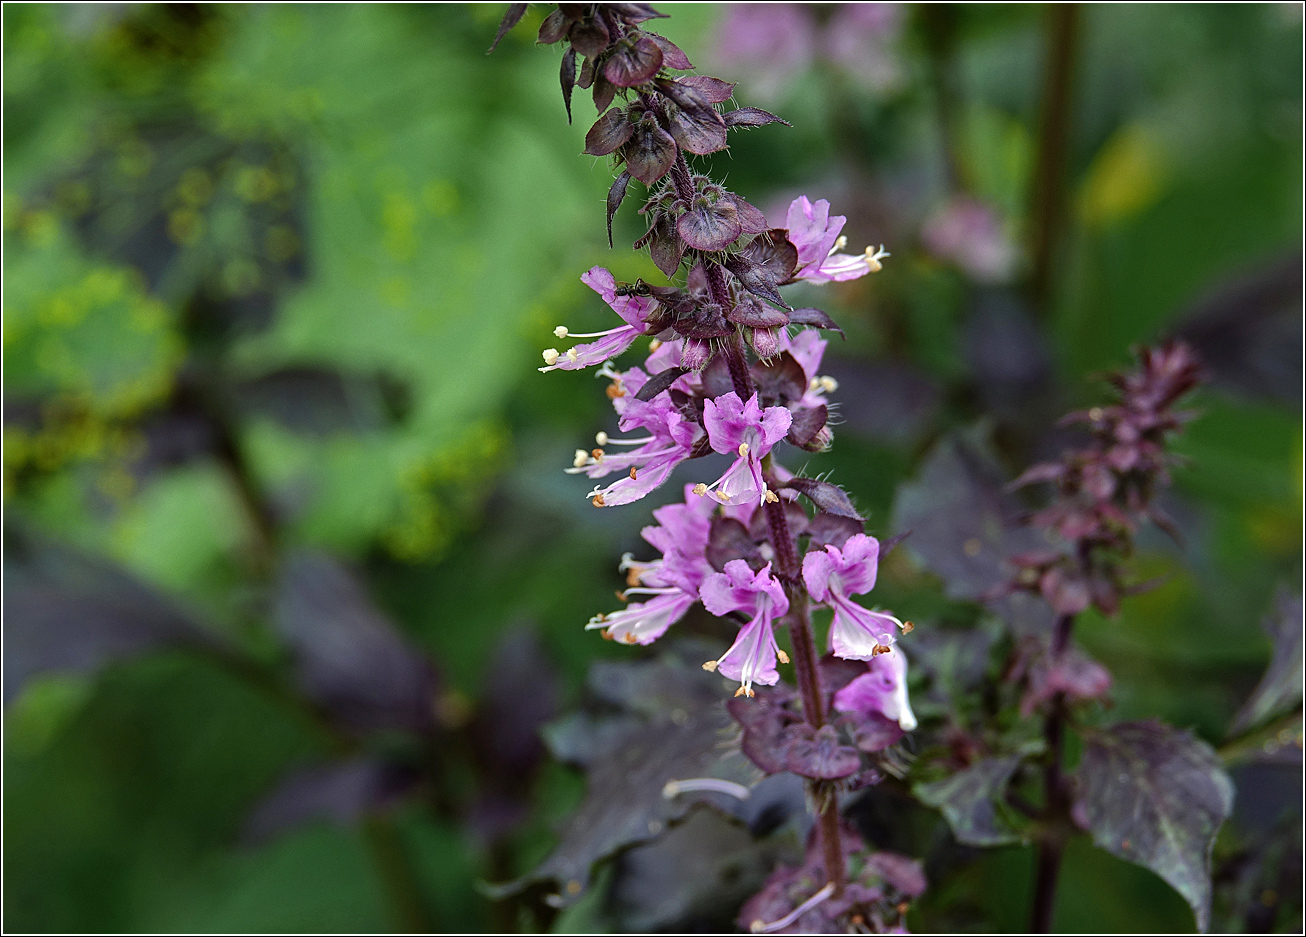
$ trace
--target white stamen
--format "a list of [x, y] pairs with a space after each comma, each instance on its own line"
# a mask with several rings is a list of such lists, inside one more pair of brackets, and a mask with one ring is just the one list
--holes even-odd
[[627, 326], [619, 326], [615, 328], [598, 332], [588, 333], [575, 333], [571, 332], [564, 326], [560, 326], [554, 329], [554, 334], [561, 338], [565, 337], [578, 338], [595, 338], [607, 336]]
[[688, 793], [704, 791], [715, 792], [728, 795], [740, 800], [745, 800], [749, 798], [751, 793], [750, 789], [741, 784], [726, 780], [711, 778], [697, 778], [684, 780], [670, 780], [664, 785], [662, 796], [666, 799], [672, 799], [682, 793]]
[[838, 383], [836, 379], [827, 375], [823, 375], [816, 378], [816, 381], [825, 393], [832, 393], [838, 389]]
[[709, 489], [707, 485], [703, 483], [698, 483], [693, 487], [692, 492], [699, 497], [706, 495]]
[[567, 350], [566, 355], [571, 363], [576, 363], [578, 359], [578, 354], [574, 348]]
[[562, 339], [568, 337], [569, 333], [567, 327], [559, 325], [553, 331], [553, 333], [557, 338]]
[[878, 250], [873, 251], [871, 247], [867, 247], [864, 253], [865, 259], [871, 272], [879, 272], [882, 268], [881, 260], [892, 255], [885, 250], [883, 245], [881, 244]]
[[794, 909], [791, 913], [780, 919], [769, 924], [764, 923], [760, 919], [752, 922], [749, 929], [754, 934], [772, 933], [784, 929], [796, 921], [804, 914], [824, 901], [832, 895], [836, 885], [832, 882], [827, 884], [806, 901]]
[[555, 365], [561, 353], [556, 349], [552, 348], [548, 348], [542, 351], [542, 357], [546, 364], [551, 367]]
[[746, 442], [741, 442], [738, 448], [738, 453], [740, 457], [746, 457], [750, 448]]
[[828, 256], [831, 256], [837, 252], [842, 250], [847, 244], [847, 237], [843, 235], [840, 235], [829, 252]]
[[604, 436], [605, 441], [601, 441], [599, 445], [626, 445], [635, 446], [647, 444], [655, 441], [655, 437], [651, 436], [631, 439], [614, 439], [604, 434], [600, 434]]
[[659, 595], [675, 593], [681, 591], [676, 587], [654, 588], [636, 587], [638, 588], [628, 588], [622, 591], [627, 595], [632, 594], [638, 594]]
[[582, 468], [588, 464], [590, 458], [588, 452], [582, 449], [576, 449], [573, 461], [573, 467], [577, 469]]
[[595, 434], [595, 441], [598, 446], [602, 447], [608, 445], [609, 439], [608, 434], [602, 430]]

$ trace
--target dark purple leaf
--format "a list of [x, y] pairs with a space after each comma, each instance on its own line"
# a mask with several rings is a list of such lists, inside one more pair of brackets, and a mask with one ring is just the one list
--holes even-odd
[[828, 418], [828, 411], [826, 406], [822, 404], [811, 408], [801, 408], [793, 412], [793, 418], [787, 438], [790, 443], [800, 448], [807, 448], [815, 444], [819, 433], [826, 425]]
[[843, 337], [843, 330], [824, 311], [810, 307], [798, 308], [790, 311], [790, 324], [812, 326], [837, 332]]
[[656, 218], [651, 233], [650, 256], [656, 266], [669, 278], [673, 278], [680, 266], [686, 247], [669, 216], [659, 213]]
[[611, 37], [601, 21], [596, 18], [590, 17], [572, 25], [568, 35], [573, 48], [579, 53], [587, 57], [595, 57], [606, 49]]
[[512, 3], [500, 23], [496, 36], [487, 54], [492, 53], [502, 39], [521, 19], [528, 7], [528, 3]]
[[717, 356], [701, 373], [701, 379], [704, 389], [704, 395], [710, 400], [734, 391], [733, 382], [729, 372], [729, 366], [723, 357]]
[[553, 10], [545, 19], [541, 25], [538, 35], [537, 42], [544, 44], [552, 44], [561, 40], [566, 34], [571, 22], [561, 10]]
[[1088, 585], [1080, 576], [1056, 565], [1044, 572], [1039, 581], [1040, 591], [1043, 597], [1058, 615], [1075, 615], [1087, 608], [1090, 603], [1090, 597]]
[[[831, 545], [841, 549], [850, 537], [865, 532], [864, 525], [861, 520], [818, 511], [807, 525], [807, 531], [811, 538], [809, 549], [820, 549], [827, 545]], [[887, 552], [882, 543], [881, 548], [881, 558]]]
[[1301, 399], [1302, 349], [1302, 256], [1298, 248], [1263, 265], [1227, 280], [1187, 310], [1177, 334], [1192, 345], [1208, 369], [1214, 382], [1247, 394], [1299, 404]]
[[519, 626], [505, 630], [498, 640], [487, 665], [481, 704], [469, 727], [478, 760], [489, 783], [523, 794], [545, 754], [541, 733], [542, 725], [557, 715], [561, 686], [559, 675], [534, 628]]
[[797, 266], [798, 256], [796, 247], [788, 240], [787, 233], [784, 229], [767, 229], [751, 240], [738, 254], [741, 258], [760, 268], [771, 286], [775, 287], [789, 281]]
[[569, 125], [572, 121], [571, 102], [572, 92], [575, 85], [576, 75], [576, 51], [570, 47], [564, 53], [561, 63], [560, 72], [560, 83]]
[[730, 197], [734, 204], [742, 225], [746, 234], [760, 234], [767, 231], [769, 227], [762, 212], [750, 203], [738, 196], [732, 193]]
[[790, 352], [784, 352], [767, 362], [757, 361], [750, 368], [750, 376], [756, 385], [763, 400], [770, 405], [786, 405], [798, 402], [807, 391], [807, 379], [802, 367]]
[[625, 196], [631, 175], [628, 171], [623, 171], [614, 181], [608, 192], [606, 203], [607, 212], [606, 216], [607, 224], [607, 230], [610, 247], [612, 246], [612, 225], [613, 219]]
[[1153, 720], [1118, 724], [1102, 730], [1085, 731], [1079, 778], [1083, 807], [1095, 844], [1112, 854], [1152, 870], [1178, 891], [1194, 910], [1199, 931], [1206, 931], [1210, 921], [1211, 851], [1217, 832], [1233, 808], [1233, 786], [1213, 749], [1188, 733]]
[[680, 84], [690, 88], [694, 91], [706, 102], [711, 104], [722, 103], [728, 100], [732, 96], [735, 84], [714, 77], [695, 75], [683, 76], [675, 80]]
[[839, 719], [839, 724], [846, 729], [857, 748], [868, 753], [880, 752], [901, 740], [906, 734], [899, 723], [886, 717], [878, 712], [863, 713], [862, 712], [844, 713]]
[[743, 296], [735, 305], [726, 318], [737, 324], [756, 329], [772, 329], [781, 328], [790, 324], [786, 312], [765, 305], [754, 296]]
[[1014, 490], [1028, 485], [1059, 480], [1066, 471], [1066, 467], [1057, 461], [1033, 464], [1007, 486], [1009, 490]]
[[781, 487], [790, 488], [798, 491], [809, 499], [820, 509], [839, 516], [861, 520], [860, 516], [845, 492], [839, 487], [829, 482], [811, 478], [797, 477], [784, 482]]
[[302, 692], [350, 728], [361, 732], [396, 727], [424, 733], [432, 727], [437, 680], [427, 659], [415, 649], [373, 605], [361, 583], [339, 563], [324, 555], [305, 551], [292, 555], [282, 570], [276, 602], [276, 624], [291, 653], [296, 681]]
[[706, 120], [716, 119], [724, 127], [720, 115], [704, 95], [700, 93], [693, 84], [675, 80], [662, 80], [656, 83], [658, 89], [680, 112]]
[[772, 123], [781, 123], [787, 126], [792, 126], [789, 122], [775, 115], [756, 107], [745, 107], [727, 112], [724, 116], [724, 120], [728, 127], [742, 127], [746, 128], [763, 126]]
[[1046, 393], [1051, 375], [1051, 357], [1046, 338], [1027, 302], [1010, 293], [984, 290], [975, 297], [963, 333], [964, 352], [980, 396], [989, 409], [1003, 413], [1017, 413], [1024, 404]]
[[[577, 86], [582, 89], [588, 89], [593, 85], [596, 75], [594, 60], [586, 58], [582, 61], [577, 80]], [[597, 108], [600, 114], [606, 106]]]
[[668, 118], [668, 129], [682, 149], [693, 154], [704, 155], [716, 152], [726, 148], [726, 128], [719, 116], [713, 110], [710, 115], [673, 110]]
[[785, 764], [787, 769], [801, 776], [819, 780], [835, 780], [849, 776], [861, 768], [861, 759], [856, 749], [842, 743], [834, 726], [828, 724], [815, 731], [804, 723], [786, 749]]
[[710, 303], [697, 306], [689, 315], [680, 317], [676, 320], [675, 329], [680, 335], [702, 341], [723, 337], [730, 334], [734, 328], [725, 318], [719, 306]]
[[1007, 787], [1021, 760], [1019, 755], [985, 758], [943, 780], [913, 786], [913, 792], [920, 801], [942, 812], [958, 842], [968, 845], [989, 847], [1019, 842], [1022, 836], [1014, 829], [1005, 800]]
[[1271, 662], [1261, 680], [1233, 722], [1231, 733], [1236, 734], [1256, 726], [1301, 701], [1303, 678], [1303, 609], [1301, 597], [1293, 596], [1285, 587], [1278, 591], [1274, 612], [1263, 620], [1262, 627], [1273, 643]]
[[129, 658], [159, 647], [226, 648], [217, 635], [200, 626], [169, 600], [110, 563], [36, 537], [10, 521], [5, 524], [3, 561], [4, 701], [9, 703], [20, 693], [27, 680], [38, 673], [67, 671], [90, 672], [113, 661]]
[[657, 74], [663, 63], [663, 54], [659, 44], [645, 34], [632, 43], [628, 41], [620, 43], [609, 56], [604, 67], [604, 75], [613, 85], [623, 88], [633, 87], [649, 80]]
[[641, 121], [622, 152], [632, 175], [647, 186], [657, 181], [669, 171], [675, 160], [677, 149], [674, 139], [654, 121]]
[[669, 388], [675, 381], [688, 372], [685, 368], [672, 367], [657, 373], [648, 379], [636, 395], [636, 399], [647, 402]]
[[597, 74], [594, 78], [592, 93], [592, 97], [596, 112], [601, 113], [613, 102], [617, 88], [601, 74]]
[[583, 897], [595, 863], [632, 845], [654, 840], [698, 803], [711, 802], [722, 795], [688, 792], [666, 797], [668, 781], [711, 777], [751, 786], [758, 776], [748, 762], [721, 744], [721, 733], [731, 724], [723, 706], [723, 681], [699, 668], [699, 660], [714, 657], [720, 650], [693, 646], [687, 660], [669, 658], [637, 663], [601, 663], [592, 668], [589, 690], [600, 702], [628, 709], [624, 719], [638, 721], [588, 766], [585, 799], [563, 828], [558, 846], [535, 870], [514, 882], [489, 890], [497, 897], [519, 892], [533, 883], [551, 880], [559, 884], [558, 894], [548, 899], [554, 906], [568, 906]]
[[688, 246], [703, 251], [720, 251], [732, 243], [742, 234], [742, 227], [732, 206], [726, 206], [719, 202], [713, 206], [704, 202], [684, 212], [677, 221], [677, 232]]
[[985, 445], [973, 435], [952, 434], [939, 442], [923, 463], [916, 480], [899, 486], [894, 508], [895, 528], [915, 531], [910, 546], [930, 570], [942, 577], [949, 597], [976, 601], [1008, 581], [1013, 572], [1007, 557], [1047, 546], [1035, 531], [1019, 524], [1024, 508], [1004, 492], [1002, 472]]
[[704, 556], [716, 571], [723, 571], [726, 564], [732, 560], [743, 559], [756, 571], [761, 569], [766, 563], [756, 542], [742, 522], [732, 518], [714, 516], [711, 522], [709, 539]]
[[[735, 277], [748, 291], [788, 310], [788, 305], [776, 288], [777, 284], [770, 269], [764, 264], [755, 262], [743, 253], [736, 253], [728, 256], [725, 261], [725, 265]], [[792, 320], [786, 316], [786, 324]]]
[[241, 839], [250, 846], [258, 846], [307, 823], [324, 819], [342, 827], [352, 827], [366, 816], [386, 809], [412, 790], [419, 776], [411, 769], [380, 760], [372, 756], [359, 756], [349, 760], [323, 763], [292, 772], [258, 803], [245, 822]]
[[662, 53], [662, 60], [665, 67], [678, 70], [689, 70], [694, 68], [683, 51], [672, 42], [664, 37], [656, 34], [648, 34], [649, 38], [658, 45]]
[[585, 155], [602, 156], [610, 154], [627, 142], [635, 131], [635, 125], [628, 119], [624, 109], [615, 106], [597, 120], [587, 133]]

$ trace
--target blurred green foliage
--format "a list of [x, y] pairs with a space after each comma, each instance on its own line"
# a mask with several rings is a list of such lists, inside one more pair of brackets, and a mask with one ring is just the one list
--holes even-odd
[[[538, 9], [486, 59], [502, 5], [4, 6], [4, 486], [6, 509], [24, 524], [114, 560], [202, 617], [258, 661], [281, 661], [266, 588], [284, 549], [320, 546], [357, 561], [381, 606], [432, 656], [447, 682], [437, 703], [450, 717], [480, 704], [504, 627], [533, 621], [571, 700], [595, 657], [632, 655], [580, 630], [591, 614], [614, 607], [616, 557], [636, 549], [649, 504], [596, 513], [561, 468], [611, 417], [594, 381], [533, 371], [552, 326], [597, 327], [605, 312], [577, 278], [596, 262], [628, 280], [657, 273], [621, 246], [643, 232], [629, 205], [617, 219], [617, 251], [602, 243], [607, 167], [581, 156], [590, 103], [578, 94], [569, 128], [557, 93], [555, 56], [531, 46]], [[312, 824], [256, 848], [238, 836], [251, 807], [290, 768], [333, 753], [334, 740], [302, 712], [206, 659], [169, 651], [91, 673], [49, 673], [28, 683], [5, 714], [5, 928], [28, 931], [384, 931], [422, 921], [440, 931], [516, 928], [475, 886], [529, 870], [580, 793], [575, 772], [549, 764], [534, 783], [527, 819], [491, 850], [453, 813], [403, 805], [384, 827]], [[1301, 248], [1301, 19], [1283, 5], [1086, 8], [1067, 170], [1067, 213], [1052, 300], [1043, 317], [1056, 388], [1028, 409], [1041, 427], [1069, 406], [1102, 399], [1091, 375], [1124, 363], [1128, 346], [1172, 332], [1213, 286]], [[774, 108], [796, 125], [744, 133], [710, 167], [760, 207], [803, 190], [850, 215], [850, 233], [895, 252], [882, 273], [820, 297], [850, 334], [831, 354], [855, 367], [893, 360], [929, 377], [940, 403], [918, 428], [894, 436], [847, 428], [831, 453], [806, 458], [809, 473], [832, 471], [882, 535], [896, 490], [937, 435], [987, 412], [963, 338], [977, 289], [957, 269], [920, 247], [919, 224], [945, 197], [928, 22], [913, 12], [899, 42], [905, 82], [895, 94], [867, 95], [819, 64], [795, 76]], [[1147, 539], [1136, 572], [1166, 580], [1110, 620], [1085, 615], [1078, 637], [1116, 675], [1114, 719], [1157, 715], [1219, 744], [1270, 655], [1258, 626], [1278, 582], [1301, 588], [1302, 437], [1299, 401], [1216, 386], [1201, 395], [1176, 483], [1190, 541], [1181, 549]], [[1043, 10], [970, 6], [957, 15], [954, 63], [962, 93], [953, 130], [970, 193], [996, 207], [1006, 233], [1022, 244], [1037, 153]], [[1191, 929], [1188, 908], [1153, 875], [1090, 848], [1072, 844], [1059, 895], [1058, 927], [1086, 931]], [[984, 856], [930, 892], [911, 922], [920, 929], [1023, 929], [1033, 857], [1012, 847]], [[929, 629], [971, 626], [976, 609], [951, 601], [898, 550], [886, 564], [876, 600]], [[665, 32], [712, 74], [715, 6], [666, 4]], [[156, 456], [169, 427], [197, 409], [217, 431], [216, 443]], [[341, 393], [294, 403], [277, 380], [327, 373]], [[1031, 424], [1014, 420], [1004, 452], [1014, 472], [1033, 449]], [[460, 804], [476, 793], [475, 772], [454, 757], [448, 784]], [[416, 894], [385, 863], [397, 846], [409, 858]]]

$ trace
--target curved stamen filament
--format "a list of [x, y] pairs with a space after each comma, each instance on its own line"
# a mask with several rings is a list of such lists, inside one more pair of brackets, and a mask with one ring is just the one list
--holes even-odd
[[782, 930], [797, 921], [801, 916], [827, 899], [832, 895], [835, 889], [835, 884], [831, 882], [825, 885], [810, 898], [794, 909], [791, 913], [769, 925], [757, 919], [750, 924], [750, 931], [755, 934], [771, 933]]
[[707, 792], [713, 792], [725, 794], [740, 800], [747, 800], [751, 794], [750, 789], [743, 785], [732, 781], [713, 778], [696, 778], [683, 780], [670, 780], [664, 785], [662, 796], [666, 799], [672, 799], [682, 793]]

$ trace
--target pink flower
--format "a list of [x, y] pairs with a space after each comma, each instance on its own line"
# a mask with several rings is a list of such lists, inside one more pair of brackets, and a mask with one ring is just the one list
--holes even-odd
[[602, 628], [605, 637], [624, 643], [647, 645], [658, 638], [687, 612], [698, 598], [699, 588], [706, 576], [713, 571], [703, 555], [708, 541], [712, 505], [696, 497], [691, 498], [688, 486], [685, 493], [686, 502], [666, 505], [653, 512], [660, 525], [645, 527], [641, 536], [663, 554], [660, 559], [649, 562], [636, 561], [628, 555], [623, 558], [621, 569], [626, 572], [631, 586], [624, 595], [637, 594], [654, 596], [646, 601], [632, 602], [623, 610], [591, 619], [586, 629]]
[[619, 424], [624, 433], [643, 429], [648, 435], [622, 439], [605, 439], [608, 445], [633, 447], [627, 451], [610, 454], [603, 446], [588, 453], [579, 449], [569, 473], [583, 473], [595, 479], [621, 472], [621, 478], [604, 488], [597, 486], [588, 494], [596, 506], [616, 506], [639, 500], [664, 483], [678, 464], [689, 456], [694, 444], [700, 437], [700, 427], [685, 419], [665, 394], [650, 401], [638, 401], [635, 396], [648, 378], [641, 369], [633, 368], [623, 373], [608, 371], [601, 372], [613, 379], [613, 401], [620, 418]]
[[560, 338], [571, 337], [598, 338], [595, 342], [578, 345], [564, 353], [551, 348], [542, 352], [546, 366], [539, 369], [542, 373], [553, 370], [574, 370], [601, 364], [626, 350], [640, 334], [644, 334], [646, 318], [657, 303], [652, 297], [619, 295], [616, 290], [616, 281], [612, 274], [603, 267], [595, 266], [581, 277], [582, 281], [600, 294], [606, 303], [625, 321], [626, 325], [598, 333], [572, 333], [564, 326], [556, 327], [555, 334]]
[[954, 263], [973, 279], [982, 283], [997, 283], [1009, 278], [1017, 261], [1016, 249], [1004, 231], [997, 213], [983, 202], [970, 198], [956, 198], [935, 213], [926, 223], [922, 231], [922, 240], [926, 248], [937, 257]]
[[892, 651], [874, 657], [867, 662], [868, 673], [856, 678], [836, 693], [833, 700], [833, 708], [841, 712], [879, 713], [898, 724], [905, 731], [916, 729], [917, 721], [910, 707], [906, 684], [907, 660], [901, 649], [896, 647]]
[[829, 605], [835, 612], [830, 634], [830, 645], [835, 656], [847, 659], [868, 660], [892, 650], [895, 628], [903, 628], [902, 622], [888, 613], [868, 610], [850, 600], [850, 596], [872, 591], [876, 580], [879, 545], [875, 538], [861, 533], [848, 538], [842, 549], [829, 545], [822, 551], [809, 551], [803, 559], [803, 579], [813, 600]]
[[763, 503], [769, 491], [762, 476], [761, 461], [776, 443], [786, 435], [792, 422], [792, 413], [783, 407], [760, 408], [756, 392], [745, 404], [734, 391], [705, 402], [703, 422], [713, 451], [725, 454], [737, 453], [737, 460], [715, 483], [699, 486], [694, 490], [701, 495], [711, 491], [716, 499], [724, 504]]
[[794, 277], [818, 284], [855, 279], [881, 269], [880, 259], [890, 256], [881, 249], [877, 252], [869, 248], [862, 254], [852, 255], [837, 253], [847, 242], [839, 235], [847, 219], [843, 216], [829, 217], [829, 201], [820, 199], [813, 203], [804, 195], [791, 202], [787, 215], [788, 238], [798, 250], [798, 267]]
[[730, 679], [740, 681], [741, 686], [736, 695], [754, 696], [753, 684], [773, 685], [778, 682], [777, 659], [787, 663], [789, 658], [778, 647], [774, 635], [774, 620], [788, 612], [789, 603], [780, 582], [772, 576], [770, 563], [755, 574], [743, 559], [726, 562], [724, 572], [714, 572], [705, 579], [700, 589], [703, 605], [714, 615], [722, 616], [735, 612], [743, 612], [753, 617], [740, 630], [730, 649], [720, 659], [703, 664], [706, 670], [717, 670]]
[[718, 32], [719, 43], [714, 56], [717, 65], [736, 74], [746, 74], [752, 95], [760, 99], [776, 99], [786, 90], [793, 75], [806, 69], [811, 62], [815, 43], [815, 29], [811, 18], [801, 5], [785, 3], [742, 3], [729, 5], [727, 15]]

